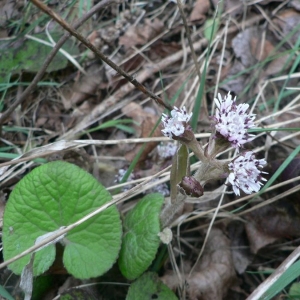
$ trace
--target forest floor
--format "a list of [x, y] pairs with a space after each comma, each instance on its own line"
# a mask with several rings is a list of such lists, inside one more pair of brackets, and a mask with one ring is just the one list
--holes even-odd
[[[198, 141], [203, 145], [207, 143], [211, 132], [215, 107], [214, 98], [231, 93], [238, 103], [249, 103], [249, 111], [255, 115], [255, 139], [246, 145], [244, 150], [254, 151], [258, 158], [267, 160], [264, 177], [270, 180], [262, 193], [237, 196], [223, 179], [206, 182], [203, 196], [199, 198], [187, 197], [185, 204], [172, 221], [173, 241], [167, 246], [161, 245], [155, 262], [157, 275], [182, 299], [260, 299], [251, 295], [300, 245], [299, 169], [300, 115], [300, 1], [288, 1], [188, 0], [183, 3], [169, 0], [133, 1], [105, 0], [102, 8], [95, 11], [89, 19], [84, 20], [77, 30], [90, 44], [129, 75], [127, 79], [74, 36], [69, 38], [44, 73], [45, 62], [50, 52], [65, 32], [61, 25], [32, 2], [16, 1], [0, 2], [0, 115], [1, 131], [0, 144], [1, 190], [0, 213], [4, 214], [7, 201], [16, 184], [35, 167], [48, 161], [62, 160], [75, 164], [92, 174], [115, 197], [147, 179], [154, 177], [117, 206], [124, 215], [146, 194], [159, 192], [168, 200], [170, 196], [170, 170], [179, 143], [163, 135], [159, 123], [162, 113], [167, 113], [169, 107], [184, 107], [195, 116], [192, 123]], [[116, 266], [101, 277], [86, 280], [75, 279], [62, 268], [47, 271], [52, 283], [36, 294], [35, 299], [51, 299], [78, 289], [84, 291], [84, 299], [125, 299], [131, 281], [124, 278]], [[94, 1], [51, 1], [47, 3], [48, 7], [69, 24], [73, 26], [99, 2]], [[20, 277], [4, 267], [0, 272], [0, 284], [16, 299], [22, 298], [19, 286]], [[297, 286], [290, 281], [278, 290], [276, 299], [291, 298]], [[236, 153], [232, 148], [218, 157], [223, 160], [232, 160]], [[200, 161], [191, 157], [191, 172], [197, 170]]]

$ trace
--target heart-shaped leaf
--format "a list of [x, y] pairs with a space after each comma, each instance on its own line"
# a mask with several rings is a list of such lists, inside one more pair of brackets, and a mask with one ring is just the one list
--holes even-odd
[[139, 276], [148, 268], [155, 257], [160, 241], [158, 234], [161, 231], [160, 226], [160, 218], [159, 218], [164, 198], [161, 194], [156, 193], [154, 194], [150, 194], [146, 196], [127, 214], [123, 225], [124, 229], [124, 233], [122, 245], [118, 262], [120, 270], [125, 277], [132, 280]]
[[[34, 245], [36, 239], [50, 232], [57, 231], [60, 227], [72, 224], [102, 205], [111, 199], [109, 192], [93, 177], [88, 173], [76, 166], [65, 162], [58, 161], [48, 163], [37, 168], [23, 178], [16, 186], [10, 196], [4, 214], [3, 237], [3, 251], [5, 261]], [[63, 257], [64, 264], [69, 273], [78, 278], [87, 278], [99, 276], [108, 270], [116, 260], [120, 248], [122, 231], [119, 213], [114, 205], [67, 233], [61, 242], [65, 247]], [[33, 269], [35, 276], [45, 272], [53, 263], [55, 256], [55, 245], [53, 244], [42, 249], [35, 254]], [[10, 269], [19, 275], [30, 259], [30, 254], [8, 265]]]

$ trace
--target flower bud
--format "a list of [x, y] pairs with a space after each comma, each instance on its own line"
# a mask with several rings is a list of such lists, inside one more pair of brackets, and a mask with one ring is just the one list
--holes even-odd
[[199, 181], [197, 181], [194, 177], [190, 176], [184, 176], [179, 184], [179, 185], [187, 196], [188, 194], [189, 196], [198, 198], [202, 196], [204, 191]]

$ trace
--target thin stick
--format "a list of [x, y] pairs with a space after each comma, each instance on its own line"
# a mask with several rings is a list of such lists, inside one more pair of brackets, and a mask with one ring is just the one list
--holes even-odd
[[[86, 116], [76, 125], [62, 136], [58, 139], [73, 139], [81, 131], [100, 119], [102, 114], [106, 111], [108, 107], [111, 107], [116, 104], [119, 100], [123, 98], [135, 88], [131, 83], [127, 83], [117, 90], [114, 94], [110, 96], [102, 102], [94, 107], [92, 111]], [[148, 64], [144, 66], [143, 70], [138, 73], [137, 78], [140, 82], [144, 82], [154, 74], [163, 70], [169, 66], [175, 63], [182, 58], [184, 54], [184, 50], [179, 50], [173, 54], [151, 65]], [[207, 46], [208, 40], [204, 38], [196, 42], [193, 46], [196, 51], [201, 49]], [[247, 21], [245, 26], [250, 26], [258, 22], [262, 19], [261, 14], [252, 18]], [[228, 29], [227, 33], [229, 34], [238, 31], [238, 27], [234, 25]], [[191, 50], [187, 48], [185, 53], [189, 54]]]
[[[0, 125], [6, 122], [9, 117], [14, 110], [26, 99], [27, 99], [30, 94], [34, 89], [42, 78], [46, 71], [49, 65], [59, 50], [65, 42], [70, 36], [70, 33], [65, 33], [53, 48], [39, 71], [36, 75], [31, 83], [15, 102], [11, 104], [9, 108], [2, 114], [0, 116]], [[96, 5], [80, 19], [74, 24], [74, 29], [79, 27], [94, 14], [99, 10], [113, 3], [119, 3], [119, 0], [103, 0]]]
[[138, 89], [145, 94], [156, 101], [157, 103], [170, 110], [173, 108], [168, 104], [164, 103], [164, 101], [158, 96], [153, 93], [149, 90], [132, 76], [126, 72], [112, 61], [100, 51], [91, 43], [78, 32], [63, 19], [58, 15], [51, 9], [43, 3], [38, 0], [31, 0], [32, 3], [51, 17], [58, 23], [66, 30], [80, 41], [88, 48], [92, 51], [106, 63], [112, 68], [125, 78]]

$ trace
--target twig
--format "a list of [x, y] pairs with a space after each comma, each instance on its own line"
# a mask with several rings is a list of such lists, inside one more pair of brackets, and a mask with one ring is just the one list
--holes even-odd
[[157, 103], [170, 110], [173, 108], [168, 104], [164, 103], [164, 101], [158, 96], [153, 93], [149, 90], [132, 76], [126, 72], [112, 61], [100, 51], [91, 43], [72, 27], [63, 19], [58, 15], [51, 9], [43, 3], [38, 0], [32, 0], [30, 1], [43, 11], [50, 16], [66, 30], [84, 44], [88, 48], [99, 57], [112, 68], [125, 78], [138, 89], [145, 94], [156, 101]]
[[[134, 89], [134, 86], [129, 83], [127, 83], [120, 88], [114, 95], [112, 95], [98, 105], [94, 107], [92, 111], [86, 116], [75, 126], [70, 130], [60, 137], [60, 139], [71, 139], [75, 137], [81, 130], [83, 130], [98, 120], [99, 116], [104, 113], [107, 108], [112, 106], [116, 104], [118, 100], [126, 97], [126, 95]], [[169, 66], [175, 63], [183, 57], [184, 52], [185, 51], [181, 50], [169, 56], [154, 64], [146, 64], [143, 69], [138, 74], [136, 78], [139, 82], [143, 82], [149, 78], [155, 73], [159, 72]], [[207, 39], [201, 39], [193, 45], [195, 51], [199, 50], [208, 45]], [[261, 14], [250, 19], [246, 22], [246, 26], [250, 26], [258, 22], [263, 19]], [[234, 25], [227, 30], [228, 34], [236, 32], [239, 28]], [[186, 51], [188, 55], [191, 50], [187, 47]]]
[[[34, 89], [42, 78], [45, 73], [47, 68], [59, 50], [65, 42], [70, 36], [70, 33], [65, 33], [53, 48], [39, 71], [36, 75], [31, 83], [15, 102], [11, 104], [11, 105], [4, 113], [0, 115], [0, 125], [6, 122], [9, 117], [14, 110], [25, 100]], [[99, 10], [113, 3], [119, 3], [119, 0], [103, 0], [96, 5], [80, 19], [74, 24], [74, 29], [79, 27], [94, 14]]]

